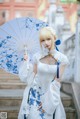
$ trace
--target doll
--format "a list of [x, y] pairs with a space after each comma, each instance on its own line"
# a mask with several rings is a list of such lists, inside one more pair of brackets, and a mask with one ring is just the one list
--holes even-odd
[[[57, 37], [55, 32], [52, 28], [48, 26], [49, 27], [43, 27], [39, 32], [40, 44], [42, 51], [39, 53], [34, 54], [34, 62], [35, 63], [31, 64], [28, 62], [27, 61], [28, 57], [26, 54], [24, 57], [25, 60], [22, 66], [20, 67], [19, 72], [19, 76], [22, 81], [27, 83], [27, 86], [24, 92], [23, 98], [19, 113], [18, 118], [19, 119], [66, 119], [64, 108], [61, 101], [60, 92], [61, 82], [61, 78], [66, 66], [69, 62], [67, 56], [56, 50], [56, 44], [55, 46], [56, 39]], [[57, 77], [57, 65], [59, 62], [59, 77]], [[27, 69], [27, 62], [29, 66]]]

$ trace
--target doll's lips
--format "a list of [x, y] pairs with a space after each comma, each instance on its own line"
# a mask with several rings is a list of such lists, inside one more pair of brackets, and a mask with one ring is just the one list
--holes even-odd
[[51, 46], [47, 45], [46, 48], [49, 48]]

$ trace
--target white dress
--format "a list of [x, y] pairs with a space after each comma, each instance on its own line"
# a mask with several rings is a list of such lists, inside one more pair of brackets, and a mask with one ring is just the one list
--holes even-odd
[[[19, 119], [24, 119], [24, 114], [26, 114], [27, 119], [66, 119], [66, 117], [64, 109], [61, 101], [60, 94], [60, 89], [61, 85], [58, 81], [54, 80], [55, 75], [56, 77], [57, 71], [57, 64], [51, 65], [43, 63], [39, 60], [43, 57], [42, 56], [41, 54], [36, 54], [34, 57], [34, 63], [38, 64], [37, 65], [37, 73], [33, 80], [33, 76], [30, 78], [31, 75], [29, 75], [29, 79], [27, 76], [31, 70], [29, 71], [28, 71], [29, 69], [25, 69], [25, 71], [24, 72], [24, 67], [26, 68], [25, 63], [26, 65], [26, 62], [22, 65], [20, 74], [19, 75], [22, 80], [28, 83], [29, 80], [33, 81], [30, 83], [32, 84], [27, 86], [24, 92], [23, 99], [19, 113], [18, 118]], [[60, 63], [61, 64], [68, 64], [68, 60], [66, 56], [63, 54], [55, 50], [54, 52], [54, 56]], [[42, 102], [42, 108], [38, 110], [40, 102], [41, 104]], [[42, 112], [42, 109], [46, 110], [44, 111], [46, 112]], [[25, 74], [23, 73], [25, 72]], [[54, 118], [53, 116], [54, 114]]]

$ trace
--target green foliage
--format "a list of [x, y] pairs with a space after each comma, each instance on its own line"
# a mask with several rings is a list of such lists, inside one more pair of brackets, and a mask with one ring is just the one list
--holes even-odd
[[76, 3], [80, 2], [80, 0], [59, 0], [63, 3]]

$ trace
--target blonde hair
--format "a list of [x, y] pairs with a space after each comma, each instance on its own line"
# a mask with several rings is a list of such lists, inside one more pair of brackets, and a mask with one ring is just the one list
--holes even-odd
[[55, 43], [56, 38], [57, 38], [55, 30], [53, 28], [46, 26], [48, 27], [44, 27], [40, 29], [39, 33], [40, 35], [39, 34], [40, 42], [40, 46], [43, 39], [51, 38], [52, 40], [52, 45], [51, 49], [54, 49]]

